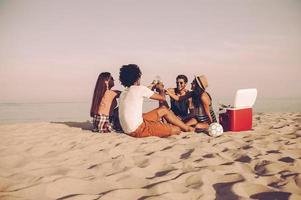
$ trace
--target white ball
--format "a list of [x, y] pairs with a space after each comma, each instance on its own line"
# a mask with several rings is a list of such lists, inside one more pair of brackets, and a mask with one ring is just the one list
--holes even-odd
[[217, 137], [222, 135], [223, 133], [223, 127], [218, 123], [211, 123], [208, 129], [208, 134], [213, 137]]

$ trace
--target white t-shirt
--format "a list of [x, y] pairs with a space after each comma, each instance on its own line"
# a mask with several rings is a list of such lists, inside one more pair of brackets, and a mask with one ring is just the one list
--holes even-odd
[[120, 123], [125, 133], [131, 133], [135, 131], [143, 122], [142, 114], [143, 102], [143, 98], [150, 98], [154, 93], [154, 92], [145, 86], [140, 85], [138, 86], [134, 85], [130, 87], [125, 89], [120, 95], [119, 100], [119, 117]]

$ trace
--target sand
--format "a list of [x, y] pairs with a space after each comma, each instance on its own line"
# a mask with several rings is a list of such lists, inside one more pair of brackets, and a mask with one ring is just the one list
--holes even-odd
[[203, 199], [301, 199], [301, 113], [256, 113], [253, 118], [253, 126], [254, 130], [241, 132], [226, 132], [221, 137], [215, 138], [203, 134], [187, 133], [162, 139], [155, 137], [136, 139], [123, 134], [113, 133], [102, 134], [89, 132], [89, 123], [71, 122], [56, 122], [5, 124], [0, 125], [0, 200], [13, 200], [25, 199], [42, 200], [90, 200], [99, 199], [103, 200], [112, 199], [166, 200]]

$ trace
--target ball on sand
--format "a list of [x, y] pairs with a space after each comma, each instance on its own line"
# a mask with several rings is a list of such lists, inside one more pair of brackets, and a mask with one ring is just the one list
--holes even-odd
[[218, 123], [211, 123], [208, 129], [208, 134], [213, 137], [217, 137], [222, 135], [223, 133], [223, 127]]

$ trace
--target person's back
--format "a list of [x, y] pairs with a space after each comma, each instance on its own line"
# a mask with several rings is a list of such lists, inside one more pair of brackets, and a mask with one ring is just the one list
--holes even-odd
[[153, 92], [146, 87], [141, 85], [137, 86], [138, 85], [133, 85], [128, 88], [127, 88], [122, 92], [120, 96], [119, 113], [119, 117], [120, 123], [123, 129], [126, 133], [134, 132], [143, 121], [142, 115], [143, 99], [144, 97], [148, 98], [153, 95]]
[[112, 116], [114, 108], [116, 108], [117, 104], [117, 100], [116, 99], [118, 96], [118, 92], [117, 92], [113, 90], [106, 90], [104, 95], [102, 99], [101, 100], [99, 108], [98, 113], [101, 114], [108, 116]]

